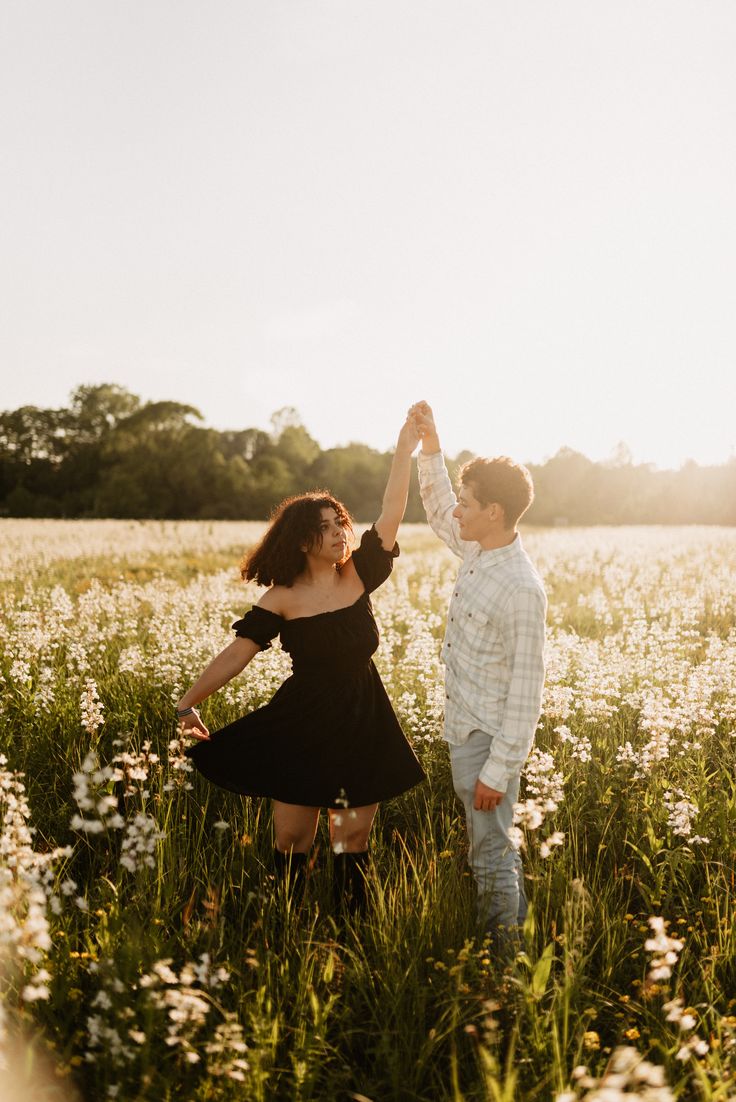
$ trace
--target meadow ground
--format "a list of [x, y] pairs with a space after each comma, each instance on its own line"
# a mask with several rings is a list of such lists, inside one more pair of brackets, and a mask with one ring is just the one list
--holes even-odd
[[[171, 704], [229, 638], [229, 626], [257, 596], [237, 578], [239, 556], [261, 526], [232, 523], [2, 521], [0, 525], [0, 752], [0, 1031], [7, 1070], [0, 1074], [2, 1100], [175, 1100], [437, 1102], [736, 1098], [736, 924], [734, 917], [736, 771], [736, 531], [699, 528], [528, 531], [523, 538], [548, 587], [550, 607], [544, 710], [517, 811], [531, 906], [522, 952], [502, 970], [474, 927], [472, 890], [441, 730], [443, 693], [438, 648], [456, 562], [424, 527], [406, 526], [394, 575], [373, 600], [383, 639], [376, 661], [398, 714], [428, 773], [427, 783], [381, 808], [376, 826], [367, 913], [341, 925], [330, 905], [330, 851], [322, 825], [306, 899], [299, 908], [273, 881], [268, 807], [209, 787], [186, 767]], [[204, 707], [212, 728], [265, 701], [288, 672], [288, 658], [274, 647]]]

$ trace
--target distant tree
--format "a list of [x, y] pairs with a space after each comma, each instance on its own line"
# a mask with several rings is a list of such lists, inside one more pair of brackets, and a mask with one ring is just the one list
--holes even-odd
[[114, 384], [80, 385], [72, 392], [69, 414], [69, 430], [73, 435], [75, 444], [80, 445], [99, 441], [121, 421], [128, 417], [141, 407], [140, 398], [123, 388]]
[[302, 486], [295, 488], [294, 475], [285, 461], [276, 452], [259, 455], [253, 462], [251, 468], [251, 480], [248, 490], [248, 507], [246, 516], [251, 519], [264, 519], [268, 517], [275, 506], [285, 498], [306, 488]]
[[254, 495], [251, 472], [249, 466], [239, 454], [226, 458], [221, 449], [213, 463], [213, 481], [209, 489], [206, 511], [202, 515], [208, 517], [223, 519], [238, 519], [255, 517], [252, 501]]
[[225, 431], [220, 433], [221, 450], [227, 458], [238, 456], [248, 463], [269, 449], [272, 445], [271, 436], [266, 432], [259, 429], [250, 428], [236, 431]]
[[633, 462], [633, 455], [631, 449], [627, 443], [623, 441], [619, 441], [612, 451], [610, 457], [603, 465], [607, 467], [619, 468], [632, 466]]
[[526, 516], [528, 523], [545, 524], [565, 523], [574, 524], [586, 523], [584, 517], [597, 510], [593, 484], [594, 464], [580, 453], [564, 446], [542, 466], [529, 465], [535, 485], [535, 500]]
[[310, 469], [320, 453], [320, 447], [303, 425], [297, 411], [292, 407], [285, 407], [271, 416], [272, 431], [270, 447], [263, 450], [262, 455], [277, 459], [289, 473], [288, 476], [279, 476], [274, 485], [285, 487], [285, 496], [303, 492], [310, 479]]
[[327, 489], [346, 505], [350, 512], [361, 520], [378, 519], [385, 483], [390, 465], [390, 457], [364, 444], [352, 443], [322, 452], [312, 466], [310, 474], [313, 486]]
[[119, 421], [107, 435], [101, 454], [103, 473], [94, 501], [94, 514], [105, 516], [134, 516], [172, 518], [200, 515], [206, 496], [207, 465], [213, 451], [212, 444], [217, 435], [213, 430], [198, 429], [189, 422], [190, 416], [201, 420], [201, 414], [194, 407], [171, 401], [147, 403]]
[[188, 418], [192, 417], [200, 421], [203, 420], [202, 414], [194, 407], [173, 401], [148, 402], [117, 422], [118, 429], [128, 434], [138, 434], [150, 432], [173, 432], [180, 431], [189, 426]]
[[458, 468], [476, 457], [476, 453], [468, 450], [462, 450], [456, 457], [454, 461], [454, 467]]
[[33, 406], [25, 406], [16, 410], [0, 413], [0, 453], [20, 466], [30, 466], [34, 461], [41, 460], [55, 467], [63, 460], [68, 448], [69, 416], [67, 410], [45, 409]]
[[58, 500], [59, 473], [68, 450], [67, 414], [65, 410], [44, 409], [32, 406], [25, 406], [16, 410], [0, 413], [0, 510], [9, 515], [61, 515]]
[[303, 427], [303, 423], [299, 414], [295, 407], [291, 406], [287, 406], [281, 408], [273, 413], [270, 419], [272, 430], [272, 438], [277, 441], [286, 428], [299, 428]]
[[94, 515], [99, 483], [105, 472], [104, 452], [106, 440], [119, 423], [140, 408], [140, 398], [112, 383], [77, 387], [72, 393], [69, 409], [64, 411], [66, 420], [66, 455], [56, 481], [56, 495], [59, 506], [65, 515], [86, 516]]
[[[283, 497], [309, 489], [326, 488], [343, 500], [360, 523], [377, 519], [392, 455], [356, 442], [322, 451], [292, 406], [274, 412], [270, 432], [254, 428], [221, 432], [205, 427], [197, 408], [174, 401], [147, 402], [113, 383], [77, 387], [71, 394], [69, 408], [51, 409], [29, 406], [0, 413], [0, 514], [16, 516], [220, 517], [264, 519]], [[621, 442], [604, 463], [595, 463], [571, 448], [562, 448], [544, 464], [530, 465], [537, 495], [526, 519], [535, 524], [699, 523], [736, 525], [736, 457], [719, 467], [701, 467], [690, 459], [679, 471], [659, 471], [648, 465], [635, 465], [628, 447]], [[415, 473], [411, 483], [406, 520], [424, 520]], [[461, 464], [473, 456], [464, 451], [446, 463], [453, 483]]]

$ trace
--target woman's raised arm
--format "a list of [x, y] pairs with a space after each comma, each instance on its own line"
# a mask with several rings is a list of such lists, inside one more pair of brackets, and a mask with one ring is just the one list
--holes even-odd
[[381, 514], [374, 525], [385, 550], [391, 550], [395, 543], [398, 530], [406, 508], [411, 470], [411, 457], [420, 440], [419, 434], [413, 418], [407, 418], [400, 431], [384, 495]]

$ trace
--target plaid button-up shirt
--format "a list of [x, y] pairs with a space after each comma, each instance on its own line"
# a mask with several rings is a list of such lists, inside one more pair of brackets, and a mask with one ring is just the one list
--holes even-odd
[[446, 668], [445, 739], [454, 744], [464, 744], [475, 729], [493, 735], [489, 756], [479, 775], [481, 782], [503, 793], [512, 777], [519, 773], [532, 745], [540, 713], [544, 673], [543, 655], [547, 601], [543, 585], [523, 547], [519, 534], [509, 546], [484, 551], [476, 541], [462, 541], [452, 512], [457, 502], [441, 453], [425, 456], [420, 452], [418, 461], [420, 490], [430, 527], [462, 561], [449, 606], [442, 656]]

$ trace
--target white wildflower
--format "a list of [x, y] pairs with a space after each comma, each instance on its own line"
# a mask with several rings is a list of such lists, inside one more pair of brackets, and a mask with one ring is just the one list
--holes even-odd
[[104, 708], [98, 697], [96, 682], [91, 678], [86, 680], [84, 691], [80, 699], [82, 726], [91, 737], [96, 735], [104, 720], [103, 714]]

